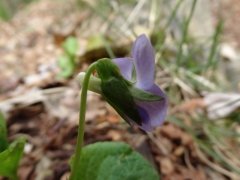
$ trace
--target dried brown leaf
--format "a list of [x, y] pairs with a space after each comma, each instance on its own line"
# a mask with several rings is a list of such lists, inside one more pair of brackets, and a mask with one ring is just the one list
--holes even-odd
[[170, 159], [171, 158], [165, 157], [163, 157], [159, 159], [160, 165], [160, 170], [161, 174], [168, 175], [166, 174], [171, 174], [174, 170], [174, 165]]

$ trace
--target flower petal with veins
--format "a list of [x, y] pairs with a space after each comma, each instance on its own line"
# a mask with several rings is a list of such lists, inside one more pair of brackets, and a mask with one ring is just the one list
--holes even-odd
[[132, 53], [133, 58], [137, 76], [137, 80], [136, 87], [137, 87], [144, 90], [147, 89], [151, 88], [154, 82], [155, 63], [154, 50], [148, 38], [143, 34], [144, 35], [140, 35], [133, 44]]
[[[142, 126], [137, 125], [133, 120], [129, 119], [129, 121], [138, 126], [142, 129], [148, 131], [152, 131], [153, 127], [158, 126], [162, 124], [166, 115], [168, 105], [167, 100], [165, 95], [162, 91], [154, 82], [155, 61], [154, 54], [154, 50], [148, 38], [143, 34], [137, 38], [133, 45], [132, 52], [133, 59], [136, 72], [137, 80], [134, 86], [138, 88], [152, 93], [160, 96], [164, 98], [162, 101], [147, 102], [135, 100], [142, 122]], [[112, 60], [119, 66], [122, 76], [129, 80], [131, 80], [132, 72], [132, 58], [120, 58]]]
[[122, 76], [129, 81], [131, 80], [132, 74], [132, 63], [133, 59], [131, 58], [117, 58], [113, 60], [118, 66], [119, 66], [120, 70]]

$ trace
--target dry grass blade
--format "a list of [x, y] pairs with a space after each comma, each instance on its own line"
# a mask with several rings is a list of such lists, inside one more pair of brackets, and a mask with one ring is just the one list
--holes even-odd
[[155, 144], [162, 152], [164, 155], [168, 155], [169, 153], [167, 149], [154, 137], [152, 133], [147, 133], [148, 136]]
[[209, 160], [206, 156], [200, 149], [197, 143], [194, 143], [194, 146], [197, 154], [200, 159], [207, 165], [216, 171], [232, 179], [233, 180], [239, 180], [240, 178], [240, 176], [239, 176], [236, 174], [223, 168], [222, 167], [217, 165], [218, 164], [215, 164]]
[[206, 126], [204, 126], [204, 130], [205, 132], [214, 144], [213, 149], [214, 147], [215, 152], [225, 161], [230, 165], [236, 169], [236, 170], [240, 172], [240, 162], [238, 157], [237, 159], [237, 153], [234, 157], [233, 151], [230, 151], [234, 148], [232, 147], [230, 147], [229, 142], [228, 144], [229, 139], [225, 139], [224, 143], [223, 141], [223, 137], [221, 138], [222, 142], [219, 141], [210, 131]]

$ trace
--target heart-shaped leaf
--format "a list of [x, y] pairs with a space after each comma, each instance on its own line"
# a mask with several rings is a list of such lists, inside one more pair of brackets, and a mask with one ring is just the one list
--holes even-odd
[[[123, 143], [111, 142], [97, 142], [99, 143], [92, 144], [87, 146], [82, 149], [81, 159], [80, 160], [80, 164], [78, 168], [78, 176], [76, 180], [136, 180], [147, 180], [145, 179], [154, 180], [159, 180], [158, 174], [156, 171], [146, 159], [137, 152], [133, 151], [131, 147]], [[74, 155], [70, 161], [70, 165], [73, 166]]]

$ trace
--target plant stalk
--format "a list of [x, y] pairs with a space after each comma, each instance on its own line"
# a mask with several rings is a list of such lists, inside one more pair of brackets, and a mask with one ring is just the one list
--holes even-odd
[[75, 156], [72, 168], [72, 171], [69, 180], [76, 180], [77, 178], [77, 172], [80, 162], [81, 152], [83, 144], [84, 135], [85, 117], [86, 111], [86, 107], [87, 93], [89, 81], [92, 72], [95, 68], [96, 64], [96, 62], [92, 64], [91, 64], [88, 69], [85, 75], [82, 86], [82, 92], [80, 98], [80, 109], [79, 118], [78, 135], [76, 149]]

